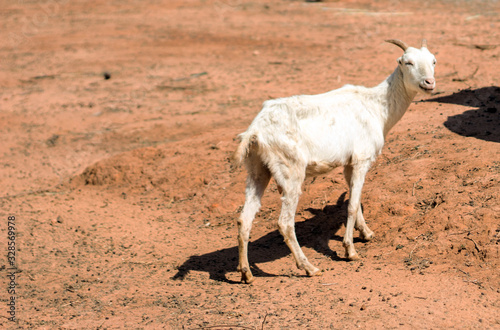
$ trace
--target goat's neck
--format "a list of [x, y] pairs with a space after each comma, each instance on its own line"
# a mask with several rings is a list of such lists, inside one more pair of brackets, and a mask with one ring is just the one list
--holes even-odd
[[389, 131], [402, 117], [408, 108], [417, 93], [406, 88], [404, 82], [403, 73], [398, 66], [392, 74], [384, 81], [378, 87], [383, 89], [382, 98], [382, 103], [384, 104], [382, 116], [383, 122], [384, 138]]

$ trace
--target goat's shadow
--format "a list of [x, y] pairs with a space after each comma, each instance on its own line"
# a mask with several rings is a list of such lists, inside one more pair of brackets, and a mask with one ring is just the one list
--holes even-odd
[[[342, 193], [335, 205], [328, 205], [321, 209], [310, 209], [305, 210], [313, 214], [311, 218], [302, 222], [297, 222], [295, 226], [297, 238], [302, 247], [309, 247], [337, 261], [346, 260], [330, 249], [328, 243], [330, 239], [342, 241], [342, 237], [335, 234], [346, 222], [346, 203], [345, 199], [346, 193]], [[210, 273], [210, 279], [230, 283], [240, 283], [227, 279], [226, 273], [236, 271], [238, 263], [238, 248], [235, 243], [234, 247], [220, 250], [197, 256], [192, 256], [179, 267], [172, 279], [184, 279], [190, 271], [204, 271]], [[259, 277], [273, 277], [286, 275], [270, 274], [265, 272], [259, 268], [258, 264], [277, 260], [286, 256], [291, 253], [278, 230], [274, 231], [256, 240], [249, 243], [249, 260], [254, 276]], [[289, 266], [295, 267], [294, 263]]]
[[461, 114], [448, 117], [444, 124], [449, 130], [463, 136], [472, 137], [483, 140], [495, 142], [500, 142], [500, 87], [492, 86], [476, 89], [466, 89], [448, 96], [440, 97], [429, 99], [423, 102], [435, 102], [455, 104], [472, 107], [477, 109], [468, 110]]

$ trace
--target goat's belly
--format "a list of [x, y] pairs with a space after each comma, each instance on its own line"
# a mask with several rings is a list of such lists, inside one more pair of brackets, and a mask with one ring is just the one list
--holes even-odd
[[318, 162], [314, 161], [310, 163], [309, 163], [306, 168], [306, 176], [316, 176], [322, 174], [328, 173], [329, 172], [335, 168], [342, 165], [340, 162], [332, 162], [320, 161]]

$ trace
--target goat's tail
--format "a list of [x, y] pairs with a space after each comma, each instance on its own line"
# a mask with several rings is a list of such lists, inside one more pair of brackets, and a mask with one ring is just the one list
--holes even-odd
[[257, 136], [253, 133], [246, 132], [239, 135], [240, 143], [237, 148], [233, 156], [233, 163], [237, 166], [241, 166], [250, 153], [252, 148], [257, 146]]

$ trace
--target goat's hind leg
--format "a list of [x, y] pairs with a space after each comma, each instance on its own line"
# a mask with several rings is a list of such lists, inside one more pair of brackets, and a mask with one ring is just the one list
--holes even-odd
[[368, 227], [365, 221], [362, 210], [361, 203], [358, 209], [358, 213], [356, 218], [355, 227], [360, 233], [361, 234], [361, 238], [367, 241], [368, 241], [372, 240], [375, 236], [374, 232]]
[[301, 192], [301, 185], [304, 178], [297, 178], [296, 180], [290, 179], [285, 182], [277, 182], [283, 188], [282, 206], [281, 213], [278, 222], [280, 232], [284, 238], [285, 242], [290, 249], [295, 260], [298, 268], [305, 270], [308, 276], [321, 275], [321, 271], [310, 263], [301, 248], [296, 237], [295, 228], [295, 215], [298, 202]]
[[248, 257], [248, 243], [252, 224], [256, 214], [260, 210], [262, 196], [270, 180], [271, 175], [268, 169], [257, 156], [251, 155], [247, 158], [246, 163], [248, 174], [246, 185], [246, 193], [245, 203], [242, 212], [238, 221], [238, 228], [239, 232], [238, 236], [239, 246], [239, 264], [238, 269], [241, 273], [242, 277], [242, 282], [251, 283], [254, 279], [249, 266]]

